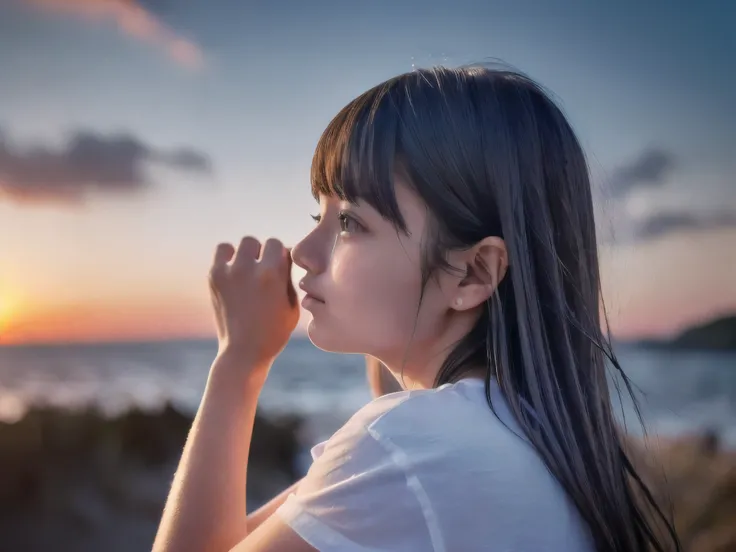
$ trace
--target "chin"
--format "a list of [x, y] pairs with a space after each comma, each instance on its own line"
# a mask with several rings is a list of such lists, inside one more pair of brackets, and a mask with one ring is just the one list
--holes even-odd
[[332, 353], [337, 353], [356, 354], [361, 352], [359, 346], [355, 346], [351, 347], [347, 340], [337, 332], [320, 325], [313, 320], [308, 323], [307, 332], [308, 337], [314, 346], [324, 351]]

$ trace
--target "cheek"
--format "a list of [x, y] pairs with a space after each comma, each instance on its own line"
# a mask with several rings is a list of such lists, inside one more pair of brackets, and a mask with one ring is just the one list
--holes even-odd
[[367, 352], [396, 347], [407, 343], [412, 331], [420, 293], [421, 277], [418, 267], [407, 258], [404, 252], [386, 251], [387, 247], [368, 250], [338, 245], [331, 266], [330, 320], [333, 332], [352, 345], [354, 352]]

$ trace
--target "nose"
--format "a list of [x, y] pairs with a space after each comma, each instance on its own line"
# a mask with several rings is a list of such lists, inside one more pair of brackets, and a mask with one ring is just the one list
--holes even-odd
[[293, 263], [312, 274], [317, 274], [325, 271], [325, 265], [319, 242], [318, 229], [315, 229], [292, 248], [291, 253]]

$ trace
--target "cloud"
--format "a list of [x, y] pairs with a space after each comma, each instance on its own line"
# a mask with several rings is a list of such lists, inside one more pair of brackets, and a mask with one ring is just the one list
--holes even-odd
[[190, 68], [198, 69], [204, 64], [204, 56], [199, 46], [187, 39], [180, 36], [161, 22], [157, 16], [141, 5], [138, 0], [24, 0], [28, 4], [48, 12], [74, 15], [93, 22], [113, 22], [124, 34], [139, 40], [162, 47], [175, 62]]
[[696, 214], [684, 212], [666, 212], [657, 214], [644, 219], [638, 226], [635, 236], [640, 239], [651, 239], [675, 232], [707, 230], [726, 228], [736, 228], [736, 211], [719, 211], [706, 214]]
[[201, 174], [211, 174], [212, 168], [208, 157], [201, 152], [188, 148], [165, 150], [155, 148], [128, 134], [103, 135], [87, 131], [74, 132], [64, 147], [55, 149], [44, 145], [34, 145], [23, 149], [14, 147], [0, 132], [0, 195], [16, 201], [65, 202], [80, 202], [91, 192], [128, 193], [140, 191], [152, 185], [146, 173], [146, 164], [155, 163], [182, 171]]
[[657, 188], [663, 185], [667, 177], [677, 165], [676, 157], [670, 152], [657, 148], [651, 148], [644, 151], [628, 165], [621, 166], [613, 172], [609, 183], [611, 191], [614, 196], [623, 196], [638, 188]]

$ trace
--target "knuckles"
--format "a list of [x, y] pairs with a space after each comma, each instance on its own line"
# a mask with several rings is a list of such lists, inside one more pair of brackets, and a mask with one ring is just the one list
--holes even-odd
[[[247, 236], [242, 238], [236, 251], [230, 243], [219, 243], [216, 249], [215, 261], [209, 272], [209, 280], [216, 285], [221, 285], [230, 277], [241, 281], [245, 278], [254, 277], [263, 283], [278, 280], [285, 261], [285, 246], [278, 238], [268, 238], [262, 245], [255, 237]], [[261, 257], [258, 261], [259, 253]], [[233, 262], [229, 263], [232, 258]]]

